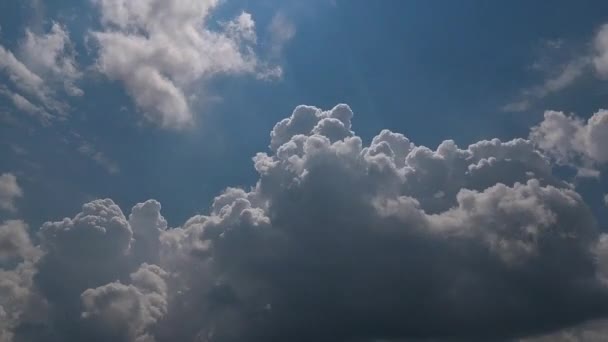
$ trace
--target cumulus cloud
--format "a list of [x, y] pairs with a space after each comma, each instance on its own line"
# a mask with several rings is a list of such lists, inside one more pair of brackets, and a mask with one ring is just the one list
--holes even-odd
[[143, 264], [137, 271], [130, 275], [131, 285], [125, 285], [119, 282], [115, 282], [92, 289], [88, 289], [82, 293], [81, 298], [83, 305], [82, 317], [98, 329], [97, 338], [118, 341], [128, 341], [132, 340], [143, 341], [149, 341], [153, 338], [146, 333], [146, 328], [155, 323], [166, 313], [166, 285], [163, 278], [167, 276], [166, 272], [154, 265]]
[[21, 188], [17, 182], [17, 179], [15, 175], [11, 173], [5, 173], [0, 176], [0, 209], [7, 211], [12, 212], [16, 211], [15, 200], [23, 196], [23, 192]]
[[84, 92], [76, 85], [81, 76], [75, 58], [75, 53], [66, 28], [58, 23], [53, 23], [48, 33], [36, 34], [28, 29], [18, 45], [15, 53], [0, 45], [0, 69], [10, 80], [11, 88], [4, 86], [0, 89], [0, 93], [10, 99], [16, 108], [29, 114], [35, 115], [44, 123], [48, 123], [52, 118], [66, 115], [69, 106], [59, 98], [63, 94], [70, 96], [80, 96]]
[[278, 73], [280, 69], [270, 69], [260, 62], [252, 49], [256, 41], [255, 24], [250, 14], [243, 12], [232, 20], [221, 24], [219, 29], [210, 29], [210, 17], [219, 2], [215, 0], [170, 2], [159, 1], [93, 0], [100, 11], [101, 30], [91, 33], [99, 45], [97, 68], [110, 79], [122, 82], [136, 105], [144, 114], [147, 119], [164, 127], [181, 128], [191, 123], [193, 119], [193, 105], [205, 100], [198, 94], [203, 82], [216, 75], [237, 74], [254, 74], [263, 77]]
[[554, 158], [559, 163], [563, 164], [576, 165], [579, 169], [579, 175], [599, 175], [593, 168], [608, 161], [608, 150], [604, 147], [608, 145], [608, 110], [600, 110], [589, 118], [586, 122], [573, 115], [567, 115], [562, 112], [552, 111], [545, 111], [544, 120], [531, 130], [530, 139], [541, 149]]
[[593, 214], [576, 191], [553, 175], [550, 162], [529, 140], [519, 139], [504, 142], [497, 139], [481, 141], [462, 149], [448, 139], [435, 148], [417, 146], [404, 135], [383, 129], [367, 146], [352, 130], [353, 113], [346, 104], [327, 110], [299, 105], [289, 117], [277, 123], [270, 134], [270, 150], [252, 158], [259, 177], [252, 189], [228, 188], [216, 197], [208, 213], [194, 216], [178, 227], [169, 228], [158, 201], [151, 200], [135, 205], [127, 217], [111, 199], [91, 201], [74, 217], [42, 225], [37, 248], [45, 254], [29, 263], [35, 274], [23, 285], [28, 293], [46, 303], [46, 316], [37, 319], [18, 315], [5, 330], [21, 339], [53, 341], [74, 340], [119, 341], [355, 341], [432, 339], [481, 340], [517, 339], [543, 335], [608, 317], [608, 239], [600, 233]]
[[37, 250], [33, 245], [28, 234], [27, 227], [23, 221], [17, 220], [10, 220], [0, 224], [0, 262], [5, 262], [18, 259], [19, 260], [32, 260], [36, 258], [37, 254]]

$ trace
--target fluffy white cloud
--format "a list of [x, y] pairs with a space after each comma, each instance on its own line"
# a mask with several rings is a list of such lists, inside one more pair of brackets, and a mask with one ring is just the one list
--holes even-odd
[[11, 89], [4, 86], [0, 89], [0, 93], [10, 98], [17, 109], [33, 115], [37, 115], [42, 122], [47, 123], [55, 116], [61, 116], [66, 114], [69, 107], [58, 98], [63, 93], [70, 96], [77, 96], [82, 95], [82, 91], [76, 84], [81, 75], [75, 60], [75, 54], [67, 30], [61, 24], [53, 23], [49, 32], [38, 35], [27, 29], [25, 36], [19, 44], [15, 54], [0, 45], [0, 70], [6, 74], [12, 85]]
[[598, 165], [608, 162], [608, 150], [604, 147], [608, 145], [608, 111], [600, 110], [590, 117], [586, 122], [572, 115], [567, 115], [562, 112], [550, 111], [545, 112], [543, 121], [531, 131], [530, 138], [537, 146], [562, 164], [577, 165], [583, 172]]
[[346, 104], [325, 111], [309, 106], [298, 106], [290, 116], [276, 124], [271, 134], [270, 153], [258, 153], [253, 160], [259, 179], [252, 189], [229, 188], [215, 198], [208, 214], [194, 216], [180, 227], [169, 229], [158, 202], [151, 200], [135, 205], [127, 217], [111, 199], [89, 202], [74, 218], [42, 225], [39, 246], [45, 254], [31, 263], [36, 272], [32, 282], [23, 286], [48, 302], [48, 318], [32, 332], [30, 317], [18, 316], [5, 330], [12, 335], [30, 333], [29, 340], [201, 341], [366, 341], [386, 339], [434, 339], [487, 340], [510, 339], [545, 333], [608, 317], [608, 244], [580, 195], [553, 175], [548, 160], [526, 139], [480, 141], [461, 150], [453, 141], [444, 141], [435, 149], [415, 145], [404, 135], [384, 130], [366, 146], [351, 128], [353, 113]]
[[53, 82], [62, 83], [64, 89], [69, 96], [78, 96], [83, 95], [83, 91], [76, 86], [75, 82], [82, 76], [75, 61], [75, 53], [71, 44], [70, 38], [66, 28], [57, 23], [53, 23], [49, 33], [41, 35], [37, 35], [29, 30], [26, 31], [25, 39], [19, 47], [19, 53], [21, 60], [30, 70], [49, 82]]
[[0, 176], [0, 209], [12, 212], [16, 211], [15, 203], [14, 203], [16, 199], [23, 196], [23, 192], [19, 185], [18, 185], [16, 176], [11, 173], [5, 173]]
[[121, 81], [137, 106], [144, 114], [146, 118], [165, 127], [176, 128], [187, 126], [193, 119], [192, 105], [205, 100], [199, 93], [203, 81], [216, 75], [229, 74], [252, 74], [263, 75], [279, 71], [269, 70], [257, 59], [252, 47], [256, 40], [254, 22], [250, 14], [244, 12], [231, 21], [224, 23], [216, 30], [209, 28], [211, 14], [219, 2], [215, 0], [189, 1], [161, 1], [93, 0], [100, 10], [102, 30], [92, 34], [99, 43], [97, 68], [110, 79]]

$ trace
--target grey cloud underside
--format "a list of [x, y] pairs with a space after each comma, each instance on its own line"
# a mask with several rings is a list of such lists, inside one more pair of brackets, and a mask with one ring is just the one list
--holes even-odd
[[[0, 325], [6, 336], [14, 335], [13, 341], [351, 341], [427, 339], [506, 340], [550, 332], [608, 316], [608, 238], [600, 234], [595, 219], [579, 194], [552, 174], [550, 161], [526, 139], [481, 141], [461, 150], [453, 141], [445, 141], [435, 149], [415, 145], [403, 135], [384, 130], [366, 147], [352, 129], [353, 112], [344, 104], [327, 111], [308, 106], [298, 106], [290, 117], [276, 124], [271, 134], [270, 151], [252, 158], [260, 179], [252, 189], [229, 188], [216, 197], [208, 214], [194, 216], [181, 226], [169, 229], [157, 201], [150, 200], [135, 206], [128, 217], [109, 199], [90, 202], [74, 218], [43, 224], [38, 237], [42, 257], [21, 257], [4, 266], [23, 290], [21, 300], [6, 306], [16, 312], [8, 325]], [[36, 316], [31, 310], [31, 303], [37, 303]]]

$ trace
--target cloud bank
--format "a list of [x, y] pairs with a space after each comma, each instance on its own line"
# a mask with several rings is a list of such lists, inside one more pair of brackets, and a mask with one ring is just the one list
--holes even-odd
[[26, 225], [19, 221], [4, 222], [0, 236], [0, 285], [1, 341], [359, 341], [419, 339], [507, 340], [548, 333], [608, 316], [608, 237], [601, 234], [591, 212], [578, 193], [552, 173], [550, 160], [526, 139], [480, 141], [462, 149], [449, 139], [434, 149], [416, 145], [401, 134], [384, 129], [366, 146], [353, 130], [351, 109], [343, 104], [326, 111], [310, 106], [298, 106], [289, 117], [277, 123], [270, 134], [270, 151], [258, 153], [252, 160], [260, 178], [251, 189], [228, 188], [216, 197], [207, 215], [195, 215], [179, 227], [170, 228], [161, 213], [161, 204], [153, 199], [136, 205], [128, 216], [109, 198], [86, 203], [75, 217], [43, 224], [32, 243]]

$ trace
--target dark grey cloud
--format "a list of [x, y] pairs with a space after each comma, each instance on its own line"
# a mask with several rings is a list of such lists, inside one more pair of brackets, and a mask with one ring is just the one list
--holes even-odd
[[[327, 111], [299, 105], [289, 118], [279, 121], [271, 133], [270, 153], [258, 153], [252, 160], [260, 178], [251, 189], [229, 188], [216, 197], [208, 213], [192, 217], [179, 227], [169, 228], [158, 201], [151, 200], [135, 205], [128, 216], [110, 199], [88, 202], [75, 217], [42, 225], [38, 246], [24, 244], [44, 255], [5, 266], [24, 299], [10, 303], [11, 323], [0, 326], [13, 341], [328, 341], [432, 340], [497, 341], [552, 336], [562, 329], [608, 318], [608, 238], [600, 232], [593, 214], [572, 186], [553, 175], [551, 161], [527, 139], [480, 141], [462, 149], [449, 139], [434, 149], [415, 145], [403, 135], [384, 130], [366, 146], [351, 128], [352, 112], [346, 104]], [[35, 298], [43, 309], [38, 316], [20, 315]], [[31, 271], [19, 279], [20, 267]]]

